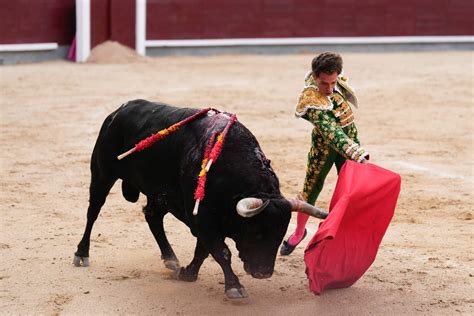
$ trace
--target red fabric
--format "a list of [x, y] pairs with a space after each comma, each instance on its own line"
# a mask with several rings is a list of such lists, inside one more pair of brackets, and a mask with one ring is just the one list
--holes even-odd
[[330, 206], [330, 213], [326, 220], [321, 223], [318, 230], [306, 248], [304, 258], [306, 265], [306, 273], [309, 280], [310, 290], [319, 295], [323, 290], [331, 288], [342, 288], [351, 286], [366, 272], [375, 259], [380, 243], [393, 216], [400, 189], [400, 175], [372, 164], [361, 164], [348, 160], [341, 169]]

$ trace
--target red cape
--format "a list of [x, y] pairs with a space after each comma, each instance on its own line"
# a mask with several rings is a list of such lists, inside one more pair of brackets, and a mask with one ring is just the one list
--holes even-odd
[[310, 290], [317, 294], [321, 293], [324, 289], [349, 287], [357, 281], [366, 271], [374, 261], [381, 241], [393, 216], [400, 189], [400, 175], [372, 164], [362, 164], [347, 160], [341, 170], [330, 205], [330, 213], [326, 220], [321, 223], [318, 230], [306, 248], [304, 258], [306, 265], [306, 273], [309, 280]]

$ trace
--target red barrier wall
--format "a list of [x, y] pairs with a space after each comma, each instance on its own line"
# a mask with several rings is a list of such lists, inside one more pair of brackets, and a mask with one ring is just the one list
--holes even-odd
[[45, 0], [41, 1], [23, 0], [0, 0], [0, 44], [32, 43], [49, 42], [55, 42], [61, 45], [70, 45], [75, 34], [75, 0]]
[[[0, 0], [0, 44], [34, 43], [53, 42], [63, 45], [70, 45], [75, 35], [76, 24], [75, 17], [75, 0]], [[114, 40], [131, 47], [135, 47], [135, 0], [91, 0], [91, 48], [107, 40]]]
[[110, 0], [91, 0], [91, 48], [109, 39], [111, 35], [111, 9]]
[[321, 37], [344, 36], [403, 36], [426, 35], [473, 35], [474, 1], [466, 0], [298, 0], [147, 0], [147, 39], [193, 39], [234, 38]]
[[133, 48], [135, 47], [135, 0], [91, 0], [91, 48], [107, 40], [117, 41], [123, 44]]
[[[310, 37], [351, 36], [402, 36], [425, 35], [473, 35], [474, 1], [469, 0], [278, 0], [147, 0], [147, 39], [184, 39]], [[61, 45], [70, 45], [75, 34], [75, 0], [0, 0], [0, 44], [55, 42]], [[133, 48], [135, 44], [135, 0], [91, 0], [91, 48], [108, 39], [118, 41]]]
[[135, 48], [135, 0], [111, 0], [111, 35], [110, 39], [119, 42], [132, 48]]

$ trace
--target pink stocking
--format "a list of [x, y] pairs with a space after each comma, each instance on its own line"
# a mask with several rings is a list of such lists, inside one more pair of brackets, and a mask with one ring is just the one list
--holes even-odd
[[297, 226], [294, 233], [291, 236], [288, 241], [289, 244], [293, 246], [299, 243], [303, 237], [305, 229], [306, 224], [309, 218], [309, 215], [302, 213], [298, 213], [297, 216]]

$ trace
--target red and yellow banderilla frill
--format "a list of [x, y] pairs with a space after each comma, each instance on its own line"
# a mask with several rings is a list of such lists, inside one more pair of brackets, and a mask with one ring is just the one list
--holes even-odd
[[206, 147], [205, 154], [201, 166], [201, 170], [199, 174], [198, 184], [194, 193], [195, 205], [193, 211], [193, 215], [197, 215], [200, 201], [202, 201], [204, 197], [205, 191], [205, 183], [207, 179], [207, 174], [213, 162], [215, 162], [219, 156], [221, 151], [224, 144], [225, 138], [230, 128], [238, 118], [233, 114], [224, 129], [219, 135], [216, 140], [215, 144], [212, 144], [215, 133], [211, 137]]
[[206, 108], [177, 123], [173, 124], [173, 125], [154, 134], [142, 140], [134, 146], [135, 147], [122, 154], [117, 157], [119, 161], [120, 160], [133, 153], [137, 151], [141, 151], [149, 147], [158, 141], [164, 138], [170, 134], [176, 131], [184, 125], [200, 116], [205, 114], [210, 111], [215, 109], [210, 108]]
[[[230, 128], [237, 119], [236, 115], [232, 114], [225, 128], [219, 135], [215, 141], [216, 131], [212, 134], [206, 146], [203, 160], [201, 164], [201, 170], [198, 177], [198, 183], [194, 193], [195, 205], [192, 213], [197, 216], [199, 204], [203, 199], [205, 192], [205, 185], [207, 177], [207, 173], [211, 167], [212, 163], [216, 161], [220, 154], [227, 134]], [[141, 151], [147, 149], [155, 143], [169, 135], [191, 121], [203, 115], [212, 110], [218, 112], [217, 110], [210, 108], [206, 108], [185, 119], [142, 140], [131, 149], [117, 157], [118, 161], [137, 151]]]

